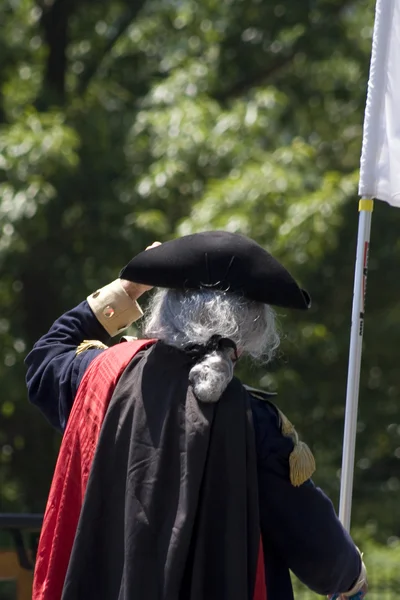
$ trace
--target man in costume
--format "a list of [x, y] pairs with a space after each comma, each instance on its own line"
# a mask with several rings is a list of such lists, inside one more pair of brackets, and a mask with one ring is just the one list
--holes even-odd
[[[289, 568], [312, 590], [332, 598], [364, 598], [366, 591], [366, 572], [359, 551], [338, 520], [330, 501], [310, 480], [314, 467], [313, 457], [286, 417], [270, 402], [270, 395], [244, 386], [233, 375], [235, 363], [242, 354], [269, 360], [279, 343], [272, 306], [307, 310], [311, 299], [278, 262], [255, 242], [242, 236], [223, 232], [205, 232], [154, 246], [138, 255], [122, 271], [119, 279], [90, 295], [87, 300], [58, 319], [27, 356], [29, 398], [64, 435], [46, 510], [35, 570], [33, 600], [293, 600]], [[142, 340], [129, 339], [108, 348], [111, 339], [143, 315], [136, 300], [153, 286], [160, 288], [153, 297], [144, 323]]]

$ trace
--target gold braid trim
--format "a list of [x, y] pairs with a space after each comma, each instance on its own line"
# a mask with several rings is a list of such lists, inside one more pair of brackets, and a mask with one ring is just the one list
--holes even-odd
[[282, 434], [291, 437], [294, 443], [294, 448], [289, 458], [290, 479], [293, 486], [298, 487], [307, 481], [312, 476], [316, 469], [316, 465], [314, 457], [310, 449], [304, 442], [300, 441], [294, 426], [282, 412], [278, 408], [278, 412], [280, 417]]
[[92, 349], [106, 349], [109, 347], [108, 346], [97, 340], [84, 340], [78, 347], [76, 351], [76, 355], [78, 355], [87, 350]]

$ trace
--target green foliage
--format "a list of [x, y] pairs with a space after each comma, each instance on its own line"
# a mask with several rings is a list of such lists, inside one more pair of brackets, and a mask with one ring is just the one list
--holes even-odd
[[[279, 257], [310, 291], [315, 302], [309, 314], [279, 314], [283, 336], [282, 353], [269, 368], [241, 366], [241, 375], [252, 385], [279, 390], [278, 402], [314, 449], [319, 467], [316, 479], [337, 500], [342, 439], [357, 214], [356, 207], [359, 156], [373, 20], [373, 0], [254, 1], [228, 0], [140, 0], [63, 1], [1, 0], [0, 7], [0, 135], [0, 378], [3, 392], [0, 399], [0, 510], [43, 510], [60, 438], [26, 402], [23, 357], [61, 312], [81, 300], [88, 292], [114, 277], [132, 255], [154, 240], [211, 228], [240, 231], [254, 237]], [[399, 536], [400, 382], [396, 359], [400, 329], [398, 264], [400, 215], [388, 206], [378, 205], [374, 216], [361, 395], [353, 523], [381, 541]]]

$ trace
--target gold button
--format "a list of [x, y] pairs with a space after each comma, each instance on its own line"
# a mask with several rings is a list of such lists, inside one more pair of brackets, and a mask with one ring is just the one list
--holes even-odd
[[100, 291], [99, 290], [94, 293], [92, 295], [93, 298], [97, 298], [100, 294]]
[[107, 318], [111, 318], [114, 316], [115, 312], [114, 308], [111, 306], [107, 306], [103, 311], [103, 315]]

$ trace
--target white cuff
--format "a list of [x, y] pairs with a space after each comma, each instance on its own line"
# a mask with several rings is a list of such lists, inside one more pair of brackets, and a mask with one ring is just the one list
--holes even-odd
[[132, 299], [123, 288], [119, 279], [118, 279], [91, 294], [87, 299], [89, 305], [98, 320], [111, 337], [116, 335], [128, 327], [134, 322], [144, 315], [137, 302]]
[[355, 585], [351, 590], [344, 593], [343, 595], [346, 597], [351, 598], [351, 597], [359, 592], [367, 582], [367, 573], [365, 565], [363, 561], [362, 560], [362, 565], [360, 574], [358, 579]]

